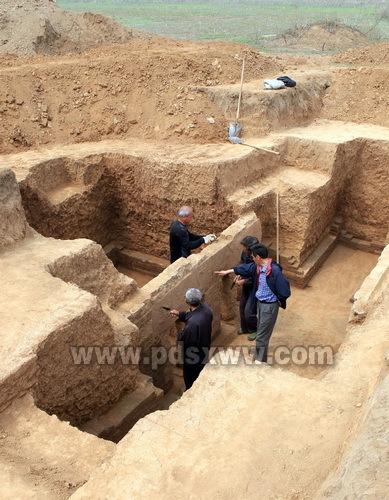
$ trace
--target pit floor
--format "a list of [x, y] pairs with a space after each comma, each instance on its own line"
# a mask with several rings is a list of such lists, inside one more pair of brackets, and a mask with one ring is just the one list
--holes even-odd
[[[280, 309], [277, 321], [270, 345], [269, 354], [273, 353], [276, 346], [286, 346], [291, 349], [297, 346], [331, 346], [335, 354], [345, 338], [347, 326], [353, 294], [358, 290], [364, 279], [376, 264], [378, 256], [350, 248], [339, 243], [334, 250], [315, 275], [305, 289], [298, 288], [292, 286], [292, 294], [289, 300], [286, 310]], [[232, 323], [223, 323], [221, 334], [214, 340], [214, 345], [225, 347], [230, 346], [254, 346], [254, 342], [248, 341], [247, 335], [237, 335], [238, 327], [236, 321]], [[328, 365], [319, 366], [299, 365], [290, 363], [282, 367], [301, 375], [312, 378], [317, 376], [327, 369]]]
[[[330, 255], [305, 289], [298, 288], [292, 286], [292, 295], [288, 302], [287, 310], [280, 310], [269, 351], [270, 357], [277, 346], [285, 346], [291, 349], [297, 346], [330, 346], [335, 354], [345, 338], [351, 303], [350, 299], [360, 286], [367, 275], [375, 265], [378, 259], [377, 255], [367, 253], [338, 244]], [[238, 313], [236, 319], [230, 322], [221, 321], [221, 331], [213, 341], [213, 346], [225, 347], [236, 347], [244, 346], [249, 350], [253, 348], [256, 342], [249, 342], [246, 335], [238, 335]], [[302, 365], [290, 363], [280, 367], [305, 377], [314, 378], [322, 373], [330, 367], [326, 365], [319, 366], [306, 364]], [[170, 391], [162, 397], [158, 405], [158, 410], [168, 410], [171, 404], [180, 399], [184, 386], [179, 377]], [[119, 271], [135, 279], [141, 287], [153, 278], [151, 274], [140, 271], [136, 271], [120, 266]], [[239, 370], [239, 364], [230, 368]], [[181, 372], [178, 367], [177, 372], [178, 377]]]
[[118, 264], [117, 269], [120, 273], [127, 275], [129, 277], [134, 279], [140, 288], [147, 284], [150, 281], [155, 277], [155, 275], [147, 273], [143, 271], [134, 270]]
[[[277, 321], [270, 345], [269, 352], [269, 357], [273, 354], [275, 347], [284, 346], [291, 349], [301, 346], [330, 346], [335, 355], [344, 340], [351, 306], [351, 300], [354, 294], [359, 288], [365, 278], [376, 264], [379, 256], [351, 248], [339, 243], [305, 289], [297, 288], [292, 285], [292, 295], [288, 301], [287, 310], [280, 309]], [[213, 346], [225, 347], [246, 346], [248, 349], [254, 347], [255, 343], [247, 339], [247, 335], [238, 335], [238, 303], [236, 320], [229, 322], [222, 322], [221, 331], [213, 341]], [[295, 364], [291, 363], [280, 366], [305, 377], [314, 378], [330, 367], [326, 365]], [[119, 266], [118, 270], [137, 281], [138, 286], [142, 287], [154, 277], [153, 275]]]

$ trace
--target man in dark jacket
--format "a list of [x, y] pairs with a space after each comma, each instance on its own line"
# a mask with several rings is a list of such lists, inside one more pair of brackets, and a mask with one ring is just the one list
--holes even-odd
[[[256, 333], [257, 327], [256, 304], [255, 296], [253, 293], [254, 281], [252, 277], [246, 278], [237, 275], [235, 282], [236, 284], [241, 287], [240, 292], [239, 304], [240, 316], [240, 334], [251, 334]], [[240, 243], [242, 245], [243, 249], [240, 260], [240, 264], [249, 264], [253, 262], [251, 247], [259, 242], [257, 238], [253, 236], [245, 236]]]
[[266, 362], [269, 342], [277, 319], [279, 307], [286, 308], [286, 301], [290, 294], [290, 288], [288, 280], [284, 277], [281, 266], [275, 262], [268, 258], [268, 249], [263, 245], [259, 244], [251, 247], [254, 262], [250, 264], [242, 264], [232, 269], [215, 272], [222, 276], [233, 273], [243, 277], [250, 277], [254, 278], [255, 285], [253, 288], [253, 293], [257, 301], [257, 317], [258, 319], [256, 335], [248, 338], [251, 340], [256, 340], [256, 352], [255, 356], [258, 361]]
[[169, 313], [185, 323], [185, 328], [177, 335], [177, 341], [183, 345], [183, 373], [186, 390], [190, 388], [198, 377], [208, 360], [209, 351], [211, 343], [213, 313], [209, 306], [202, 302], [203, 297], [201, 291], [192, 287], [186, 293], [185, 298], [190, 310], [186, 312], [182, 312], [172, 309]]
[[179, 209], [177, 213], [177, 220], [172, 223], [170, 227], [170, 262], [172, 263], [182, 257], [186, 258], [190, 256], [192, 250], [198, 248], [205, 243], [208, 244], [217, 239], [213, 233], [205, 236], [199, 235], [189, 232], [187, 226], [193, 219], [193, 209], [187, 205]]

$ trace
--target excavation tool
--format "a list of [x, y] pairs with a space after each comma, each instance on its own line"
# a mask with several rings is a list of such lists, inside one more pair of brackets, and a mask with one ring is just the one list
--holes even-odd
[[236, 121], [229, 124], [229, 138], [230, 142], [237, 144], [242, 144], [242, 140], [239, 136], [242, 130], [242, 126], [239, 123], [240, 112], [242, 96], [243, 84], [244, 77], [245, 61], [245, 57], [243, 57], [242, 64], [241, 75], [240, 88], [238, 102], [236, 117]]
[[261, 147], [259, 147], [242, 142], [240, 144], [245, 146], [250, 147], [259, 151], [263, 151], [277, 155], [281, 154], [280, 153], [276, 151], [268, 149]]
[[239, 137], [241, 133], [243, 128], [239, 121], [242, 98], [243, 87], [245, 64], [245, 57], [243, 57], [242, 63], [241, 76], [240, 87], [236, 117], [235, 121], [229, 123], [228, 137], [229, 141], [234, 144], [238, 144], [253, 148], [254, 149], [274, 154], [279, 155], [279, 152], [251, 145], [246, 143]]

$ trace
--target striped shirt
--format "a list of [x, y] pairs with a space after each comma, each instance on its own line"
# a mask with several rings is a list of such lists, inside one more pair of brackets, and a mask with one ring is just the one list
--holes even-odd
[[267, 266], [260, 266], [259, 271], [258, 282], [258, 286], [257, 290], [256, 295], [257, 300], [264, 302], [269, 302], [269, 303], [278, 301], [278, 299], [274, 293], [272, 292], [267, 283], [266, 278]]

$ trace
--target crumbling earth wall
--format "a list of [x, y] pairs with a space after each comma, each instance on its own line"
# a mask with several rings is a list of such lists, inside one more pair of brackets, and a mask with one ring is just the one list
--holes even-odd
[[[112, 308], [118, 301], [125, 300], [136, 288], [134, 281], [118, 273], [105, 255], [101, 247], [87, 240], [62, 241], [44, 238], [30, 229], [26, 224], [17, 183], [13, 173], [5, 171], [1, 176], [8, 181], [2, 184], [2, 195], [0, 206], [1, 219], [12, 223], [11, 232], [4, 232], [9, 226], [3, 226], [2, 242], [11, 242], [0, 250], [0, 267], [5, 292], [0, 303], [0, 308], [3, 325], [1, 349], [4, 360], [0, 373], [0, 408], [7, 406], [13, 399], [33, 389], [36, 404], [48, 412], [75, 423], [89, 418], [103, 411], [126, 391], [132, 390], [136, 384], [137, 367], [132, 365], [127, 366], [115, 361], [111, 363], [100, 363], [95, 356], [89, 362], [77, 364], [70, 348], [137, 344], [138, 329], [125, 318], [117, 318]], [[19, 227], [21, 231], [16, 235], [14, 229]]]
[[20, 184], [26, 214], [29, 222], [43, 236], [65, 239], [88, 238], [105, 245], [113, 239], [118, 222], [118, 197], [112, 180], [107, 174], [103, 158], [91, 157], [81, 162], [71, 161], [66, 158], [60, 158], [44, 162], [33, 168], [25, 181]]
[[1, 208], [0, 227], [0, 250], [7, 246], [24, 238], [27, 230], [27, 223], [22, 204], [21, 196], [16, 181], [15, 174], [10, 170], [0, 169], [0, 204]]

